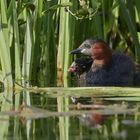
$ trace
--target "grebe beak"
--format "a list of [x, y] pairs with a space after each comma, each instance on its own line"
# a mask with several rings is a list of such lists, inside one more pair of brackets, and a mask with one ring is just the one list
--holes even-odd
[[75, 49], [69, 52], [71, 53], [68, 54], [77, 54], [81, 53], [82, 49], [80, 48], [76, 48], [78, 49]]

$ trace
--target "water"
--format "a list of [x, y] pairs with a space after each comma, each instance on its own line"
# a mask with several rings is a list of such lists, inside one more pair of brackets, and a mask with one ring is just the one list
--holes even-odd
[[[23, 105], [21, 100], [22, 107], [21, 105], [19, 110], [12, 110], [4, 112], [0, 112], [0, 123], [1, 125], [0, 134], [1, 139], [12, 140], [58, 140], [133, 140], [140, 140], [140, 122], [139, 97], [104, 97], [96, 98], [88, 95], [87, 97], [79, 98], [77, 97], [79, 103], [72, 103], [70, 94], [67, 96], [63, 96], [66, 94], [61, 94], [61, 90], [54, 94], [55, 95], [50, 94], [30, 93], [32, 106], [29, 106], [24, 103]], [[18, 94], [14, 95], [17, 96]], [[82, 96], [82, 90], [81, 93]]]

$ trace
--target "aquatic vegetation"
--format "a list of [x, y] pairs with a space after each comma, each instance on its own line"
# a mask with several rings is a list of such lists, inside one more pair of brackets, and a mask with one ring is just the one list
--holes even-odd
[[[0, 81], [4, 83], [5, 91], [1, 94], [1, 111], [8, 111], [12, 108], [18, 108], [22, 101], [28, 104], [29, 106], [35, 102], [31, 97], [35, 96], [27, 91], [29, 90], [39, 92], [38, 100], [38, 104], [43, 104], [48, 95], [54, 98], [59, 95], [53, 94], [60, 90], [60, 95], [70, 96], [75, 95], [79, 96], [81, 92], [80, 90], [83, 90], [83, 95], [87, 93], [90, 94], [93, 92], [94, 96], [98, 95], [103, 97], [115, 96], [115, 94], [124, 96], [128, 96], [132, 95], [139, 96], [139, 89], [129, 88], [92, 88], [81, 88], [83, 89], [74, 88], [66, 89], [70, 82], [71, 81], [69, 73], [67, 71], [69, 66], [73, 59], [69, 54], [69, 51], [75, 48], [88, 37], [95, 36], [100, 37], [109, 43], [112, 49], [124, 51], [131, 55], [137, 63], [140, 61], [139, 32], [139, 0], [131, 1], [115, 0], [108, 0], [104, 1], [96, 0], [46, 0], [0, 0], [0, 43], [1, 41], [0, 50]], [[19, 120], [16, 118], [13, 122], [8, 116], [2, 118], [1, 124], [0, 139], [5, 139], [11, 135], [15, 138], [25, 136], [24, 139], [29, 139], [31, 134], [33, 139], [39, 138], [40, 134], [46, 134], [47, 129], [47, 139], [59, 138], [58, 130], [54, 130], [58, 125], [60, 126], [61, 140], [63, 139], [67, 140], [68, 138], [70, 124], [69, 122], [69, 118], [60, 119], [61, 124], [58, 124], [58, 119], [50, 118], [51, 121], [45, 119], [45, 124], [41, 119], [41, 123], [34, 121], [28, 121], [21, 129]], [[59, 110], [66, 111], [65, 107], [68, 103], [69, 99], [60, 99]], [[14, 94], [13, 90], [18, 86], [15, 85], [19, 85], [21, 94]], [[101, 137], [110, 139], [107, 129], [103, 129], [105, 135]], [[49, 87], [58, 85], [66, 88], [49, 88]], [[41, 126], [41, 133], [38, 130], [37, 123]], [[44, 94], [45, 100], [41, 94], [48, 91]], [[116, 127], [118, 130], [117, 123], [114, 123]], [[127, 93], [122, 94], [123, 90]], [[11, 127], [10, 122], [14, 123]], [[74, 127], [78, 127], [75, 123]], [[42, 126], [43, 123], [47, 126]], [[112, 131], [119, 132], [113, 129]], [[99, 137], [98, 132], [96, 136]], [[48, 99], [46, 102], [49, 103]]]

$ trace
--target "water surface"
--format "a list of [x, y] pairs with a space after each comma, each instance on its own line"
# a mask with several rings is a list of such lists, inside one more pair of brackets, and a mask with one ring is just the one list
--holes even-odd
[[[88, 96], [79, 98], [82, 94], [82, 89], [80, 95], [75, 97], [78, 99], [77, 103], [72, 103], [70, 95], [74, 95], [74, 93], [67, 96], [59, 90], [55, 95], [43, 93], [42, 94], [38, 93], [30, 93], [31, 99], [31, 105], [27, 104], [21, 100], [21, 106], [16, 110], [12, 110], [4, 112], [0, 112], [0, 118], [1, 128], [0, 133], [4, 134], [3, 132], [7, 125], [8, 129], [4, 135], [2, 135], [3, 139], [16, 140], [14, 139], [21, 140], [81, 140], [132, 140], [132, 139], [136, 140], [140, 139], [140, 116], [139, 103], [140, 97], [99, 97], [97, 98], [91, 94], [88, 94]], [[18, 93], [17, 95], [23, 93]]]

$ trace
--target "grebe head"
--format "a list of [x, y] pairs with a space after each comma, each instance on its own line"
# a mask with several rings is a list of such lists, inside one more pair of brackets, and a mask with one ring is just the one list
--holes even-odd
[[71, 51], [70, 53], [73, 54], [81, 53], [85, 55], [91, 56], [94, 61], [94, 63], [98, 64], [102, 64], [100, 65], [108, 63], [111, 60], [112, 56], [112, 52], [109, 46], [106, 42], [101, 39], [97, 39], [89, 38], [91, 39], [86, 39], [80, 46], [80, 47], [76, 49]]

